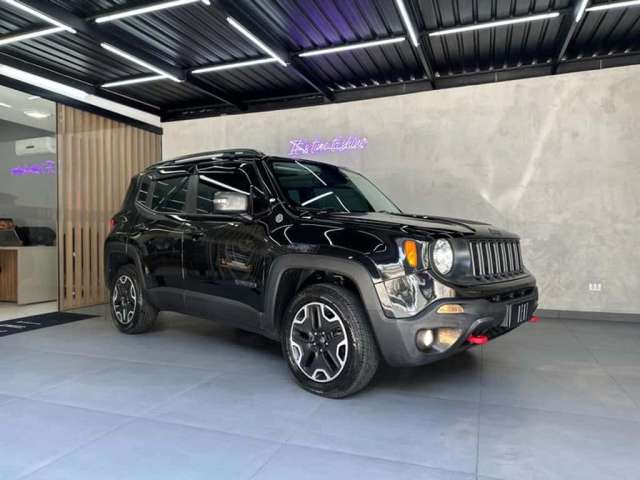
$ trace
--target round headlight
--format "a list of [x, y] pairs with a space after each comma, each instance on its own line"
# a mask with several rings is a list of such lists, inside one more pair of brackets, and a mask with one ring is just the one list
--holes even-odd
[[438, 272], [442, 274], [446, 274], [450, 272], [453, 266], [453, 250], [449, 241], [444, 239], [440, 239], [435, 242], [432, 255], [434, 265]]

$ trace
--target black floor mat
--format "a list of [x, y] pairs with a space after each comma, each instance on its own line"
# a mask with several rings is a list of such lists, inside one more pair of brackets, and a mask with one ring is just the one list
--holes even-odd
[[0, 322], [0, 337], [34, 330], [64, 324], [96, 317], [96, 315], [91, 315], [61, 312], [50, 313], [38, 315]]

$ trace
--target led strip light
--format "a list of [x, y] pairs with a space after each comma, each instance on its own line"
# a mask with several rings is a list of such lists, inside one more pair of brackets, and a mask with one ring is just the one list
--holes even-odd
[[550, 13], [527, 16], [505, 20], [494, 21], [470, 25], [439, 30], [429, 33], [430, 37], [440, 36], [478, 30], [487, 29], [510, 25], [538, 21], [555, 18], [560, 16], [560, 12], [552, 12]]
[[132, 9], [122, 11], [104, 15], [98, 17], [93, 20], [97, 23], [105, 23], [114, 21], [129, 17], [136, 16], [153, 12], [177, 7], [194, 3], [198, 3], [200, 2], [206, 5], [210, 5], [210, 0], [172, 0], [174, 1], [169, 1]]
[[117, 55], [152, 71], [156, 73], [161, 76], [168, 78], [175, 82], [181, 82], [181, 80], [165, 71], [159, 68], [154, 66], [147, 62], [136, 57], [113, 46], [107, 43], [101, 43], [101, 47]]
[[298, 57], [309, 57], [343, 52], [353, 50], [385, 45], [402, 42], [406, 41], [406, 37], [395, 37], [389, 39], [370, 41], [345, 45], [314, 50], [307, 51], [299, 54]]

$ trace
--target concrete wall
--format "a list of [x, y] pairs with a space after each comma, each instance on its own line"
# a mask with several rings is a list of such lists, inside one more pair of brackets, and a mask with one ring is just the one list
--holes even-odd
[[[640, 66], [636, 66], [415, 94], [335, 105], [170, 123], [164, 125], [164, 157], [170, 157], [195, 151], [244, 146], [275, 154], [288, 154], [289, 139], [360, 135], [369, 139], [365, 150], [314, 157], [348, 166], [367, 174], [406, 211], [480, 219], [509, 229], [522, 235], [525, 262], [538, 278], [541, 289], [541, 307], [548, 309], [628, 313], [640, 313]], [[601, 283], [601, 292], [589, 291], [589, 283]]]

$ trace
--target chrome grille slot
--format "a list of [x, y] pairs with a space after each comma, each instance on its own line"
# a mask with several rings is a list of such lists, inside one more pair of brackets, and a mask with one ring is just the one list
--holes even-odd
[[519, 240], [515, 240], [511, 239], [507, 240], [495, 239], [497, 240], [473, 240], [469, 242], [469, 246], [472, 270], [473, 276], [482, 279], [488, 280], [513, 276], [519, 273], [523, 270]]

